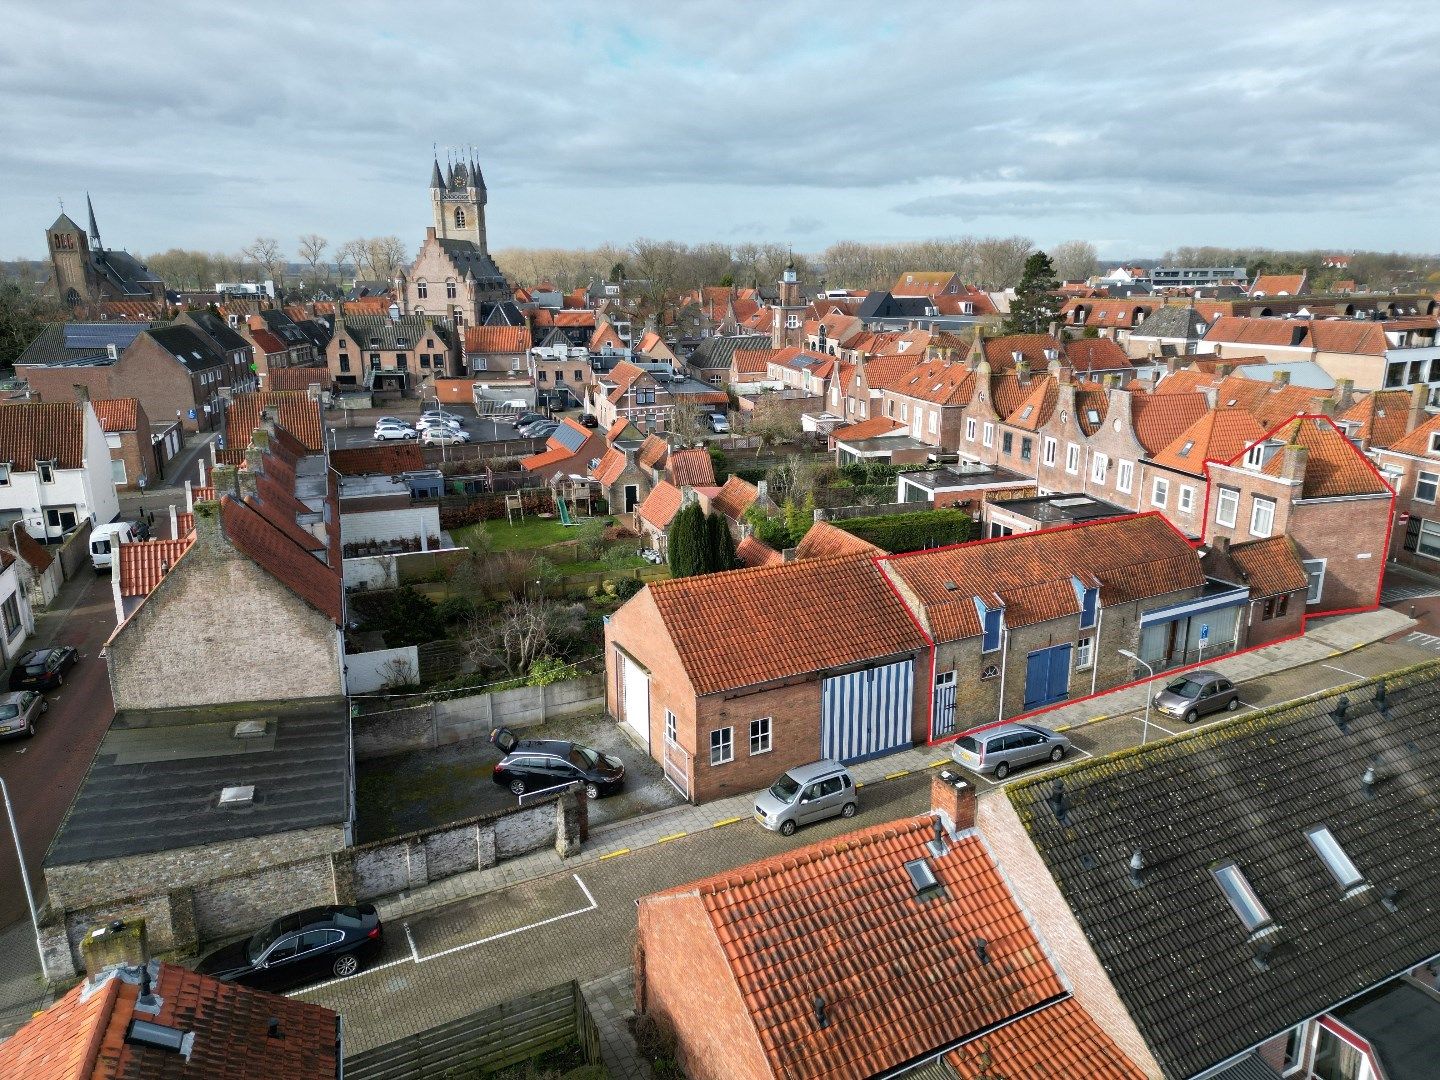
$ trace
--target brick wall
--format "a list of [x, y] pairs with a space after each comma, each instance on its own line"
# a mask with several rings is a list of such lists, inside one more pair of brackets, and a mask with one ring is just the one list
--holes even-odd
[[691, 1080], [770, 1080], [773, 1074], [759, 1044], [755, 1028], [703, 905], [692, 895], [646, 898], [639, 903], [636, 955], [636, 1007], [675, 1035], [677, 1062]]
[[212, 941], [264, 925], [282, 912], [340, 902], [332, 862], [328, 857], [295, 862], [196, 887], [192, 894], [193, 923], [198, 942]]

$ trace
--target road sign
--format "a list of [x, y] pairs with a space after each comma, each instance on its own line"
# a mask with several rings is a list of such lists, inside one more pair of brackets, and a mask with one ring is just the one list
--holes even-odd
[[1199, 638], [1199, 645], [1203, 647], [1208, 644], [1210, 629], [1209, 624], [1202, 624], [1200, 629]]

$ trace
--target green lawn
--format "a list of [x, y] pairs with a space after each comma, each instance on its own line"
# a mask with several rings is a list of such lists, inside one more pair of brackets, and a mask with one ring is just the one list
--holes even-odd
[[536, 550], [557, 543], [576, 540], [598, 535], [603, 529], [603, 518], [582, 519], [579, 525], [565, 527], [558, 518], [544, 519], [528, 513], [524, 520], [511, 524], [502, 518], [452, 530], [452, 536], [457, 543], [477, 547], [472, 538], [481, 531], [489, 536], [491, 550]]

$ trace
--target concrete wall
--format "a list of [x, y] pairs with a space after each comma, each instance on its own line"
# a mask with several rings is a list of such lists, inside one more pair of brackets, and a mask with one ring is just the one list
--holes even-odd
[[599, 708], [604, 705], [604, 676], [596, 674], [536, 687], [523, 687], [494, 693], [452, 698], [358, 716], [352, 721], [356, 758], [361, 759], [407, 750], [428, 749], [447, 744], [486, 738], [495, 726], [520, 727], [537, 724], [549, 719]]
[[68, 580], [83, 570], [92, 570], [93, 564], [89, 550], [89, 542], [93, 527], [89, 522], [82, 522], [73, 534], [57, 549], [52, 549], [52, 553], [61, 565], [61, 572], [63, 579]]
[[444, 548], [427, 552], [404, 552], [391, 555], [363, 556], [343, 559], [343, 586], [348, 590], [360, 588], [381, 589], [431, 580], [438, 574], [443, 574], [452, 566], [468, 557], [469, 548]]
[[437, 537], [440, 533], [439, 509], [437, 504], [415, 506], [402, 510], [347, 512], [341, 515], [341, 544], [409, 539]]
[[[391, 685], [406, 685], [418, 683], [419, 671], [419, 660], [416, 646], [403, 647], [345, 654], [345, 667], [346, 692], [350, 694], [368, 693], [383, 689]], [[408, 678], [400, 677], [399, 669], [402, 664], [408, 672]]]

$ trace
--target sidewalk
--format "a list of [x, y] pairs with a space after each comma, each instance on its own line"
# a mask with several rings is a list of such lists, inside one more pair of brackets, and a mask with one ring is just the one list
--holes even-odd
[[[657, 844], [669, 842], [698, 831], [731, 825], [753, 814], [753, 792], [697, 806], [686, 804], [593, 829], [581, 852], [565, 860], [549, 849], [501, 862], [492, 868], [464, 873], [376, 903], [384, 920], [396, 920], [465, 898], [561, 871], [572, 872], [584, 865]], [[1239, 683], [1319, 662], [1389, 637], [1412, 626], [1415, 621], [1398, 612], [1386, 608], [1314, 622], [1314, 630], [1299, 639], [1278, 643], [1247, 653], [1222, 658], [1209, 665]], [[1089, 700], [1055, 708], [1037, 717], [1043, 725], [1063, 731], [1145, 708], [1147, 686], [1142, 683]], [[945, 747], [920, 746], [850, 767], [859, 787], [949, 762]]]

